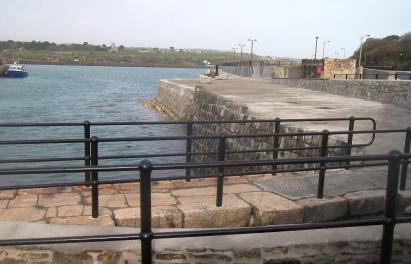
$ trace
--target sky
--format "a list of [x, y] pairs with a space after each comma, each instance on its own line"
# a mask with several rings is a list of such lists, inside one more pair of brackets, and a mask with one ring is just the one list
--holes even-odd
[[326, 56], [333, 57], [344, 54], [342, 48], [346, 48], [346, 55], [350, 56], [359, 46], [361, 36], [369, 34], [373, 37], [379, 38], [394, 34], [401, 35], [411, 30], [411, 0], [282, 0], [202, 0], [68, 0], [15, 0], [11, 1], [1, 0], [0, 33], [0, 40], [45, 41], [60, 43], [82, 43], [86, 41], [93, 44], [109, 44], [113, 42], [127, 46], [140, 47], [154, 47], [197, 48], [226, 50], [237, 47], [241, 43], [247, 44], [245, 51], [249, 52], [250, 47], [249, 38], [258, 39], [253, 48], [256, 54], [278, 57], [313, 58], [315, 50], [315, 36], [319, 36], [317, 57], [322, 57], [323, 41], [332, 41], [326, 45]]

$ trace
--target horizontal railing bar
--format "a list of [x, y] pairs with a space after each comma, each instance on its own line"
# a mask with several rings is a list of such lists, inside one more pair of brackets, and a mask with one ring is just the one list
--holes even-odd
[[18, 239], [14, 239], [0, 240], [0, 246], [12, 246], [25, 245], [48, 244], [56, 244], [69, 243], [92, 242], [119, 241], [128, 240], [134, 240], [142, 238], [139, 233], [128, 233], [126, 234], [116, 234], [100, 235], [78, 236], [55, 237], [41, 238]]
[[[142, 141], [162, 141], [171, 140], [204, 139], [216, 139], [220, 137], [219, 135], [201, 135], [199, 136], [164, 136], [142, 137], [132, 137], [110, 138], [99, 138], [99, 142], [119, 142]], [[90, 142], [90, 139], [35, 139], [31, 140], [12, 140], [0, 141], [0, 145], [25, 144], [45, 144], [68, 143], [83, 143]], [[297, 132], [295, 133], [282, 133], [260, 134], [232, 135], [225, 135], [226, 138], [249, 138], [268, 137], [272, 137], [276, 136], [280, 137], [305, 136], [309, 136], [322, 135], [322, 132]], [[368, 130], [346, 131], [329, 131], [329, 135], [352, 134], [365, 134], [388, 133], [395, 133], [406, 132], [406, 129], [392, 129], [390, 130]], [[355, 146], [361, 146], [360, 144]]]
[[[93, 122], [89, 121], [89, 124], [92, 126], [129, 125], [174, 125], [172, 124], [180, 125], [178, 124], [185, 125], [190, 122], [193, 124], [207, 124], [230, 123], [258, 123], [275, 122], [275, 119], [251, 119], [247, 120], [214, 120], [216, 121], [209, 120], [199, 121], [201, 120], [191, 121], [187, 120], [179, 121], [128, 121], [106, 122]], [[0, 127], [31, 127], [64, 126], [84, 126], [84, 122], [69, 122], [65, 123], [61, 122], [52, 123], [54, 122], [26, 123], [0, 123]], [[299, 122], [322, 121], [347, 121], [352, 118], [348, 117], [346, 118], [319, 118], [297, 119], [281, 119], [281, 122]], [[368, 117], [354, 117], [354, 120], [373, 120], [372, 118]]]
[[408, 76], [411, 74], [409, 73], [368, 73], [364, 74], [333, 74], [336, 76], [347, 76], [345, 75], [352, 76], [360, 76], [358, 75], [366, 76], [371, 75], [369, 76], [382, 75], [404, 75]]
[[[99, 160], [110, 159], [121, 159], [140, 158], [163, 157], [170, 157], [185, 156], [188, 154], [181, 152], [179, 153], [162, 153], [150, 154], [128, 155], [119, 155], [103, 156], [99, 156], [98, 158]], [[0, 160], [0, 164], [5, 163], [19, 163], [42, 162], [65, 161], [70, 161], [85, 160], [85, 157], [68, 157], [66, 158], [50, 158], [26, 159], [4, 160]], [[218, 153], [216, 152], [199, 152], [197, 153], [191, 153], [192, 156], [197, 155], [213, 155]]]
[[326, 169], [333, 169], [350, 168], [356, 168], [367, 167], [371, 167], [376, 166], [374, 167], [383, 166], [388, 166], [388, 162], [380, 162], [378, 163], [366, 163], [356, 164], [344, 165], [340, 165], [326, 166]]
[[[321, 168], [319, 167], [308, 167], [306, 168], [292, 168], [282, 169], [272, 170], [254, 171], [246, 172], [230, 173], [226, 173], [223, 175], [224, 177], [235, 176], [259, 175], [264, 174], [278, 173], [293, 172], [314, 171], [318, 170]], [[381, 166], [385, 166], [389, 164], [387, 163], [361, 163], [363, 164], [345, 165], [326, 166], [326, 169], [337, 169], [363, 167]]]
[[39, 123], [0, 123], [0, 127], [51, 127], [56, 126], [54, 127], [75, 126], [82, 126], [85, 124], [83, 123], [77, 123], [79, 122], [71, 123], [67, 123], [59, 122], [55, 123], [49, 122], [51, 123], [45, 122], [41, 122]]
[[0, 160], [0, 164], [5, 163], [22, 163], [39, 162], [45, 162], [64, 161], [70, 161], [85, 160], [85, 158], [83, 157], [68, 157], [66, 158], [42, 158], [24, 159], [6, 160]]
[[[178, 152], [174, 153], [159, 153], [149, 154], [127, 155], [117, 155], [99, 156], [98, 158], [99, 160], [112, 159], [121, 159], [142, 158], [165, 157], [170, 157], [187, 156], [188, 154], [184, 152]], [[20, 159], [0, 160], [0, 164], [5, 163], [19, 163], [42, 162], [65, 161], [72, 161], [85, 160], [85, 157], [68, 157], [66, 158], [48, 158], [26, 159]], [[298, 147], [294, 148], [267, 148], [263, 149], [243, 150], [238, 150], [226, 151], [226, 154], [255, 153], [262, 152], [285, 151], [306, 150], [314, 150], [322, 148], [320, 147]], [[219, 152], [194, 152], [189, 154], [192, 156], [207, 155], [217, 155]], [[327, 148], [344, 148], [353, 147], [357, 145], [345, 145], [343, 146], [330, 146]]]
[[225, 172], [224, 177], [239, 176], [261, 175], [266, 174], [276, 173], [295, 172], [312, 171], [319, 170], [319, 167], [312, 167], [308, 168], [299, 168], [281, 169], [273, 170], [253, 171], [246, 172], [232, 173], [226, 173]]
[[284, 151], [303, 150], [313, 150], [322, 148], [320, 147], [303, 147], [299, 148], [297, 147], [295, 148], [276, 148], [278, 149], [272, 148], [259, 149], [245, 150], [237, 150], [227, 151], [224, 153], [229, 154], [245, 153], [262, 152], [267, 152], [280, 151]]
[[200, 168], [234, 167], [255, 166], [274, 165], [301, 164], [308, 163], [331, 162], [356, 161], [371, 161], [386, 160], [390, 157], [387, 155], [369, 155], [365, 156], [341, 156], [319, 157], [303, 157], [292, 159], [261, 160], [247, 161], [215, 161], [204, 163], [188, 163], [190, 164], [182, 163], [160, 164], [153, 164], [153, 170], [159, 170], [180, 169], [193, 168], [191, 169]]
[[83, 143], [90, 142], [90, 139], [33, 139], [31, 140], [4, 140], [0, 141], [0, 145], [4, 145], [23, 144], [55, 144], [74, 143]]
[[[65, 187], [78, 186], [82, 186], [87, 185], [85, 181], [75, 181], [71, 182], [62, 182], [38, 184], [24, 184], [0, 186], [0, 190], [6, 190], [23, 189], [27, 189], [46, 188], [54, 188]], [[99, 184], [103, 184], [101, 183], [99, 182]]]
[[[309, 119], [280, 119], [281, 123], [286, 122], [302, 122], [319, 121], [348, 121], [352, 119], [353, 118], [311, 118]], [[372, 121], [375, 119], [368, 117], [354, 117], [353, 119], [357, 121], [363, 121], [365, 120]]]
[[[231, 173], [224, 173], [223, 176], [225, 177], [240, 176], [255, 175], [259, 175], [271, 173], [297, 172], [308, 171], [315, 171], [321, 169], [318, 167], [310, 167], [306, 168], [293, 168], [272, 170], [256, 171], [245, 172]], [[41, 188], [56, 187], [60, 187], [81, 186], [87, 183], [83, 181], [79, 182], [56, 183], [40, 184], [18, 185], [4, 186], [0, 186], [0, 190], [26, 189]], [[385, 166], [389, 163], [366, 163], [364, 164], [345, 165], [327, 166], [326, 169], [332, 169], [351, 168], [360, 167], [381, 166]], [[107, 180], [96, 181], [101, 185], [106, 184], [138, 183], [140, 181], [139, 177], [134, 179]], [[160, 181], [181, 180], [185, 180], [187, 176], [170, 176], [166, 177], [156, 177], [152, 178], [152, 181]], [[189, 178], [194, 179], [215, 178], [216, 174], [197, 175], [193, 175]]]
[[397, 224], [404, 223], [411, 223], [411, 217], [397, 217], [395, 220], [395, 221]]
[[175, 153], [163, 153], [147, 154], [129, 155], [117, 155], [103, 156], [99, 156], [98, 158], [99, 160], [112, 159], [123, 159], [140, 158], [144, 158], [163, 157], [169, 157], [186, 156], [187, 154], [182, 152], [179, 152]]
[[[314, 223], [261, 226], [250, 227], [209, 229], [181, 231], [163, 232], [154, 232], [151, 237], [154, 239], [182, 238], [188, 237], [211, 236], [234, 235], [257, 233], [267, 233], [291, 231], [337, 228], [344, 228], [358, 226], [367, 226], [384, 224], [387, 220], [383, 218], [378, 219], [358, 220], [352, 220], [336, 222]], [[141, 235], [138, 233], [130, 233], [126, 234], [113, 234], [105, 235], [83, 236], [54, 237], [22, 239], [14, 239], [0, 240], [0, 246], [34, 245], [37, 244], [53, 244], [70, 243], [93, 242], [115, 241], [128, 240], [133, 240], [140, 239]]]
[[[205, 162], [182, 163], [153, 164], [153, 170], [170, 170], [175, 169], [198, 168], [238, 167], [249, 166], [256, 166], [271, 165], [275, 164], [279, 165], [294, 164], [329, 162], [356, 161], [367, 161], [386, 160], [390, 157], [387, 155], [364, 155], [362, 156], [342, 156], [320, 157], [305, 157], [290, 159], [264, 160], [242, 161], [215, 161], [204, 163]], [[138, 165], [119, 165], [103, 166], [80, 167], [57, 167], [35, 168], [9, 169], [0, 169], [0, 175], [34, 174], [61, 173], [67, 173], [88, 172], [97, 171], [102, 172], [125, 171], [139, 170]], [[403, 153], [404, 159], [408, 156]]]
[[296, 231], [318, 229], [341, 228], [351, 227], [358, 226], [363, 226], [380, 225], [386, 222], [386, 218], [377, 218], [379, 219], [355, 220], [351, 220], [335, 222], [314, 223], [298, 224], [271, 225], [267, 226], [244, 227], [234, 228], [225, 228], [197, 230], [164, 232], [157, 232], [153, 234], [153, 239], [181, 238], [188, 237], [211, 236], [231, 235], [235, 235], [257, 233], [269, 233], [273, 232]]
[[[203, 135], [199, 136], [171, 136], [137, 137], [109, 138], [99, 138], [99, 142], [111, 142], [134, 141], [163, 141], [170, 140], [205, 139], [216, 139], [220, 137], [219, 135]], [[268, 137], [272, 137], [276, 136], [280, 137], [305, 136], [317, 136], [322, 135], [323, 132], [303, 132], [297, 133], [282, 133], [260, 134], [232, 135], [223, 135], [227, 138], [249, 138]], [[395, 133], [406, 132], [406, 129], [393, 129], [391, 130], [368, 130], [346, 131], [329, 131], [329, 135], [352, 134], [363, 134], [386, 133]]]
[[63, 173], [72, 173], [91, 172], [96, 171], [103, 172], [126, 171], [139, 171], [138, 165], [131, 165], [105, 166], [99, 165], [101, 166], [97, 166], [81, 167], [80, 166], [74, 167], [53, 167], [33, 168], [9, 169], [0, 169], [0, 175], [8, 175], [29, 174], [40, 174]]

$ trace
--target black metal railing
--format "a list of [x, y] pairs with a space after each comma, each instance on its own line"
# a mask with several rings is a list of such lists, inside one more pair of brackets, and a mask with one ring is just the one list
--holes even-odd
[[[13, 127], [17, 128], [28, 127], [83, 127], [84, 131], [84, 139], [69, 139], [61, 140], [57, 139], [35, 140], [14, 140], [0, 141], [0, 145], [31, 144], [47, 144], [84, 143], [84, 156], [72, 157], [33, 158], [19, 159], [0, 159], [0, 164], [5, 163], [54, 162], [52, 161], [79, 161], [84, 160], [85, 166], [97, 165], [99, 160], [170, 157], [186, 157], [186, 162], [192, 162], [194, 157], [209, 155], [219, 156], [220, 162], [228, 155], [238, 153], [253, 153], [272, 152], [273, 159], [278, 159], [279, 152], [313, 150], [320, 150], [322, 146], [294, 147], [280, 148], [280, 139], [289, 136], [317, 136], [322, 137], [323, 133], [319, 132], [293, 133], [280, 133], [281, 126], [291, 123], [314, 122], [347, 122], [348, 126], [348, 131], [353, 131], [355, 122], [362, 121], [371, 122], [370, 130], [376, 130], [376, 123], [374, 119], [367, 117], [349, 117], [347, 118], [322, 118], [300, 119], [282, 119], [278, 118], [274, 119], [246, 120], [218, 121], [169, 121], [147, 122], [94, 122], [86, 121], [79, 123], [0, 123], [0, 129]], [[273, 137], [273, 147], [262, 149], [232, 150], [225, 151], [224, 155], [218, 153], [217, 148], [215, 152], [193, 152], [193, 140], [209, 139], [210, 140], [217, 140], [220, 135], [208, 136], [197, 136], [193, 139], [193, 126], [200, 125], [215, 125], [219, 126], [219, 130], [226, 124], [260, 124], [263, 123], [273, 124], [273, 130], [266, 134], [242, 135], [226, 135], [226, 138], [232, 139], [237, 138], [259, 138], [257, 137], [269, 138]], [[98, 153], [98, 145], [103, 142], [136, 141], [159, 141], [174, 140], [185, 141], [186, 147], [186, 152], [163, 153], [151, 154], [117, 155], [110, 155], [100, 156]], [[92, 135], [91, 131], [92, 127], [118, 126], [143, 126], [146, 125], [181, 125], [186, 127], [186, 136], [146, 137], [122, 138], [108, 138], [102, 139]], [[346, 148], [346, 154], [351, 155], [352, 148], [370, 146], [374, 141], [375, 137], [375, 133], [371, 133], [371, 138], [369, 142], [362, 144], [353, 144], [353, 134], [347, 133], [347, 144], [343, 146], [329, 146], [326, 151], [322, 150], [325, 154], [329, 149], [336, 148]], [[86, 171], [85, 178], [87, 188], [91, 185], [91, 174]], [[190, 181], [192, 170], [186, 169], [186, 182]], [[274, 164], [272, 170], [275, 171], [277, 167]], [[95, 151], [91, 151], [94, 147]]]
[[[0, 145], [31, 144], [84, 144], [84, 157], [68, 157], [0, 160], [2, 164], [15, 163], [84, 160], [84, 166], [25, 168], [14, 168], [0, 169], [0, 175], [19, 175], [84, 173], [84, 180], [79, 181], [37, 184], [21, 184], [0, 186], [0, 190], [56, 187], [75, 186], [90, 186], [92, 193], [92, 217], [98, 217], [98, 185], [140, 182], [140, 199], [141, 229], [138, 233], [85, 236], [33, 238], [0, 240], [0, 246], [63, 243], [132, 240], [140, 240], [142, 263], [152, 263], [152, 239], [230, 235], [303, 230], [372, 225], [384, 225], [381, 252], [381, 263], [390, 263], [394, 228], [397, 223], [411, 223], [411, 217], [396, 217], [396, 198], [399, 184], [401, 190], [405, 190], [408, 164], [410, 158], [411, 128], [403, 129], [377, 130], [375, 121], [371, 118], [351, 118], [313, 119], [240, 120], [236, 121], [189, 121], [141, 122], [112, 122], [52, 123], [0, 124], [0, 127], [11, 127], [84, 126], [84, 139], [46, 139], [6, 140], [0, 141]], [[330, 169], [362, 167], [369, 166], [388, 166], [385, 212], [383, 217], [364, 220], [349, 220], [336, 222], [277, 225], [254, 227], [230, 228], [182, 231], [164, 232], [154, 232], [151, 227], [151, 181], [186, 180], [209, 178], [217, 178], [216, 206], [221, 206], [223, 202], [224, 177], [299, 171], [319, 171], [318, 178], [317, 198], [323, 198], [326, 171]], [[99, 144], [107, 142], [161, 141], [181, 140], [186, 142], [186, 153], [168, 153], [102, 156], [98, 154]], [[187, 135], [183, 136], [119, 137], [98, 137], [91, 135], [90, 126], [144, 125], [182, 124], [187, 126]], [[204, 124], [270, 122], [274, 124], [274, 132], [265, 134], [243, 134], [193, 135], [193, 125]], [[388, 154], [351, 156], [352, 148], [372, 145], [377, 134], [384, 133], [405, 133], [404, 152], [392, 151]], [[302, 132], [288, 133], [280, 132], [280, 125], [286, 123], [308, 122], [309, 121], [348, 121], [348, 130], [340, 131]], [[273, 139], [273, 148], [252, 150], [227, 150], [226, 146], [227, 140], [238, 138], [256, 138], [267, 137]], [[192, 149], [192, 141], [200, 139], [218, 139], [218, 151], [211, 153], [217, 155], [217, 160], [204, 162], [192, 162], [191, 157], [198, 155], [207, 155], [211, 152], [195, 153]], [[135, 159], [161, 156], [177, 156], [186, 157], [185, 162], [155, 163], [145, 160], [133, 165], [101, 165], [97, 162], [102, 159]], [[321, 136], [320, 146], [298, 147], [280, 147], [280, 137], [303, 137], [306, 136]], [[242, 151], [272, 152], [272, 159], [249, 160], [226, 160], [226, 154]], [[295, 158], [278, 158], [278, 151], [307, 150], [310, 149], [319, 150], [320, 156]], [[128, 179], [119, 179], [103, 180], [98, 177], [100, 172], [125, 172], [136, 173], [135, 177]], [[230, 173], [224, 169], [236, 167], [257, 167], [259, 166], [270, 166], [270, 170], [254, 172]], [[152, 176], [152, 172], [179, 170], [185, 171], [184, 175], [158, 178]], [[329, 146], [329, 137], [337, 135], [347, 136], [347, 145]], [[354, 130], [354, 123], [359, 120], [372, 122], [372, 130]], [[353, 136], [358, 134], [372, 135], [368, 143], [353, 144]], [[191, 170], [204, 168], [217, 168], [217, 173], [192, 175]], [[345, 155], [335, 156], [328, 156], [328, 150], [333, 148], [346, 149]], [[287, 167], [279, 169], [279, 166], [296, 164], [311, 165], [297, 168]]]
[[[275, 66], [284, 66], [301, 65], [301, 61], [295, 60], [257, 60], [252, 63], [256, 66], [264, 67]], [[243, 60], [241, 61], [238, 59], [234, 60], [231, 60], [223, 62], [219, 65], [223, 66], [247, 66], [251, 65], [251, 61], [249, 60]]]
[[[402, 79], [402, 80], [411, 80], [411, 73], [379, 73], [373, 74], [367, 73], [365, 74], [334, 74], [334, 79], [387, 79], [390, 77], [394, 77], [394, 80]], [[407, 79], [403, 79], [400, 77], [403, 76], [408, 77]]]

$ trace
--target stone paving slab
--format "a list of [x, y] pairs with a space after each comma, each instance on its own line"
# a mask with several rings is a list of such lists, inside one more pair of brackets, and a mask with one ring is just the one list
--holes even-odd
[[[327, 197], [333, 197], [340, 196], [347, 193], [366, 190], [385, 189], [387, 178], [387, 173], [386, 169], [357, 169], [355, 170], [351, 170], [327, 171], [325, 179], [324, 194]], [[300, 199], [316, 197], [318, 184], [318, 175], [312, 175], [308, 176], [304, 176], [291, 179], [287, 178], [277, 178], [275, 179], [269, 178], [258, 180], [254, 183], [266, 191], [278, 194], [292, 200], [300, 200]], [[407, 186], [411, 186], [411, 175], [409, 175], [407, 179]]]
[[[191, 180], [191, 182], [179, 181], [168, 181], [152, 183], [152, 215], [153, 227], [168, 228], [238, 227], [242, 226], [310, 222], [320, 222], [379, 214], [383, 211], [386, 176], [385, 170], [364, 169], [351, 171], [341, 170], [328, 170], [325, 182], [325, 199], [316, 199], [318, 176], [316, 172], [285, 173], [276, 175], [254, 175], [243, 177], [227, 177], [224, 181], [223, 206], [216, 207], [216, 179]], [[96, 225], [138, 227], [140, 223], [139, 184], [101, 185], [99, 192], [99, 218], [91, 218], [91, 204], [90, 189], [85, 187], [19, 190], [15, 191], [0, 191], [0, 221], [20, 221], [70, 225]], [[411, 203], [411, 188], [406, 191], [400, 192], [398, 197], [398, 209], [401, 214]], [[407, 186], [411, 187], [411, 178], [408, 176]]]

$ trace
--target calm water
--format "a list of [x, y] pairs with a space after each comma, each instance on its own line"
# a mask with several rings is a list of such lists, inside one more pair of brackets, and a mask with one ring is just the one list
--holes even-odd
[[[0, 78], [0, 123], [7, 122], [81, 122], [85, 120], [96, 121], [148, 121], [163, 120], [167, 117], [143, 107], [144, 100], [154, 98], [159, 79], [196, 77], [205, 70], [199, 69], [156, 68], [98, 67], [76, 66], [60, 66], [28, 65], [29, 77], [22, 79]], [[46, 145], [20, 145], [8, 146], [0, 145], [0, 160], [11, 159], [59, 157], [74, 157], [84, 155], [83, 144], [51, 144]], [[122, 155], [185, 151], [183, 142], [168, 142], [146, 143], [105, 143], [99, 145], [99, 155]], [[46, 128], [0, 128], [0, 140], [20, 139], [83, 138], [83, 127], [65, 128]], [[145, 136], [168, 135], [181, 135], [185, 128], [181, 126], [168, 125], [166, 126], [136, 126], [96, 127], [92, 128], [92, 135], [102, 137]], [[83, 178], [82, 174], [61, 174], [57, 175], [34, 175], [0, 176], [0, 185], [7, 185], [15, 183], [27, 183], [77, 180]], [[69, 162], [27, 163], [0, 164], [0, 168], [23, 167], [53, 166], [60, 165], [69, 166], [83, 165], [82, 161]], [[102, 165], [135, 163], [139, 160], [125, 159], [120, 161], [108, 160], [99, 161]], [[101, 178], [128, 177], [137, 177], [129, 173], [109, 173], [101, 174]], [[157, 158], [154, 162], [180, 161], [184, 158]], [[167, 175], [173, 174], [178, 172], [168, 172]], [[153, 176], [160, 176], [165, 174], [157, 174]]]

